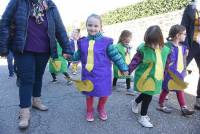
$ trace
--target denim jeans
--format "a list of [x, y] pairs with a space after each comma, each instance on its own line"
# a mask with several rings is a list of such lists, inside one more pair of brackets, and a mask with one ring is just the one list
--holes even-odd
[[41, 96], [42, 80], [45, 69], [49, 58], [49, 53], [37, 53], [29, 52], [25, 52], [22, 54], [15, 54], [15, 58], [17, 67], [18, 75], [20, 79], [19, 95], [20, 101], [20, 107], [22, 108], [26, 108], [31, 106], [31, 97], [39, 97]]
[[7, 57], [8, 68], [9, 72], [9, 76], [13, 76], [14, 75], [14, 71], [16, 71], [16, 66], [13, 61], [14, 59], [14, 58], [13, 54], [10, 50], [9, 53]]

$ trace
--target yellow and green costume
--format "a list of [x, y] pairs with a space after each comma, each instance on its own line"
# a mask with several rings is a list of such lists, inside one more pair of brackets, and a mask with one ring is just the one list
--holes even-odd
[[[127, 50], [130, 48], [128, 48], [121, 43], [116, 44], [115, 46], [118, 50], [123, 59], [126, 63], [126, 64], [130, 64], [130, 52], [129, 54], [130, 50]], [[117, 66], [114, 64], [113, 67], [114, 74], [114, 78], [126, 78], [122, 76]]]
[[[161, 91], [164, 74], [165, 65], [166, 65], [167, 58], [170, 52], [170, 50], [169, 48], [165, 46], [161, 49], [153, 49], [147, 46], [143, 43], [138, 48], [138, 52], [141, 53], [142, 57], [141, 61], [138, 65], [135, 71], [134, 82], [134, 90], [150, 95], [159, 94]], [[129, 66], [131, 66], [131, 64], [134, 64], [134, 61], [131, 62]]]

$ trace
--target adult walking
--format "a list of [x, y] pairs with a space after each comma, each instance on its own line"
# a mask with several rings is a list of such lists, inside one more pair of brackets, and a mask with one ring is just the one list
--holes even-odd
[[[187, 45], [189, 52], [187, 59], [187, 65], [193, 60], [191, 59], [195, 59], [195, 61], [198, 67], [200, 73], [200, 0], [192, 0], [192, 2], [185, 8], [184, 13], [183, 15], [181, 24], [185, 26], [186, 27], [187, 35], [185, 42], [186, 46]], [[199, 78], [199, 79], [197, 87], [197, 91], [196, 102], [194, 106], [196, 110], [197, 109], [200, 110], [200, 77]], [[200, 76], [200, 74], [198, 75]]]
[[[19, 128], [26, 128], [29, 126], [30, 114], [30, 109], [31, 105], [39, 110], [43, 111], [47, 111], [48, 107], [43, 104], [40, 97], [41, 97], [42, 79], [45, 69], [47, 63], [50, 56], [53, 58], [57, 58], [58, 56], [56, 46], [56, 40], [61, 44], [63, 56], [66, 57], [70, 53], [70, 49], [69, 45], [66, 31], [61, 19], [59, 13], [55, 4], [50, 0], [10, 0], [10, 1], [2, 17], [0, 24], [0, 54], [5, 56], [8, 52], [8, 43], [11, 37], [12, 42], [9, 46], [14, 53], [15, 58], [17, 67], [18, 74], [20, 79], [19, 95], [20, 101], [20, 115]], [[14, 29], [10, 30], [10, 24], [14, 25]], [[14, 31], [14, 35], [10, 36], [10, 31]], [[31, 104], [31, 98], [33, 99]]]

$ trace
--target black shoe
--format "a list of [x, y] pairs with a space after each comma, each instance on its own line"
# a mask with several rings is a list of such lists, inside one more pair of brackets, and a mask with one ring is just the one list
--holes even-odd
[[194, 114], [194, 111], [192, 110], [187, 109], [189, 108], [181, 108], [182, 114], [184, 116], [190, 115]]
[[194, 105], [194, 107], [196, 110], [200, 110], [200, 107], [196, 105]]
[[55, 83], [57, 82], [57, 79], [54, 79], [50, 82]]
[[9, 79], [10, 79], [14, 78], [14, 74], [9, 74], [8, 80]]
[[196, 110], [200, 110], [200, 98], [196, 98], [196, 102], [194, 106], [194, 107]]

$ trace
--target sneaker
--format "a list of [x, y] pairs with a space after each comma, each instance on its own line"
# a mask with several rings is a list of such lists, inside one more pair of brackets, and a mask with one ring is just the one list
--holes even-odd
[[76, 75], [78, 73], [75, 71], [71, 74]]
[[168, 100], [169, 99], [168, 94], [165, 98], [165, 100]]
[[107, 120], [107, 114], [105, 110], [106, 109], [98, 109], [99, 117], [100, 119], [104, 121]]
[[187, 108], [188, 107], [185, 107], [181, 108], [182, 115], [185, 116], [194, 114], [194, 111]]
[[131, 108], [133, 113], [138, 114], [139, 112], [139, 107], [137, 103], [135, 101], [135, 99], [131, 101]]
[[144, 117], [149, 121], [150, 121], [150, 117], [147, 115]]
[[67, 80], [67, 85], [71, 85], [73, 82], [71, 80]]
[[55, 83], [57, 82], [57, 79], [54, 79], [50, 82]]
[[165, 113], [169, 113], [167, 114], [171, 113], [172, 110], [169, 108], [165, 106], [158, 106], [156, 109]]
[[41, 101], [40, 97], [33, 97], [33, 100], [32, 107], [37, 109], [41, 111], [47, 111], [48, 109], [48, 107], [41, 103], [43, 102]]
[[138, 120], [139, 123], [144, 127], [148, 128], [152, 128], [153, 126], [153, 125], [150, 121], [149, 119], [151, 119], [146, 116], [141, 116]]
[[136, 94], [133, 89], [129, 88], [128, 90], [127, 88], [126, 95], [130, 95], [134, 96]]
[[93, 122], [94, 121], [93, 112], [87, 112], [86, 119], [88, 122]]
[[10, 74], [8, 78], [9, 79], [10, 79], [14, 78], [14, 74]]
[[200, 110], [200, 98], [196, 98], [196, 102], [194, 106], [194, 107], [196, 110]]
[[20, 110], [19, 121], [19, 128], [21, 129], [25, 129], [29, 126], [30, 116], [30, 109], [28, 108], [23, 108]]

